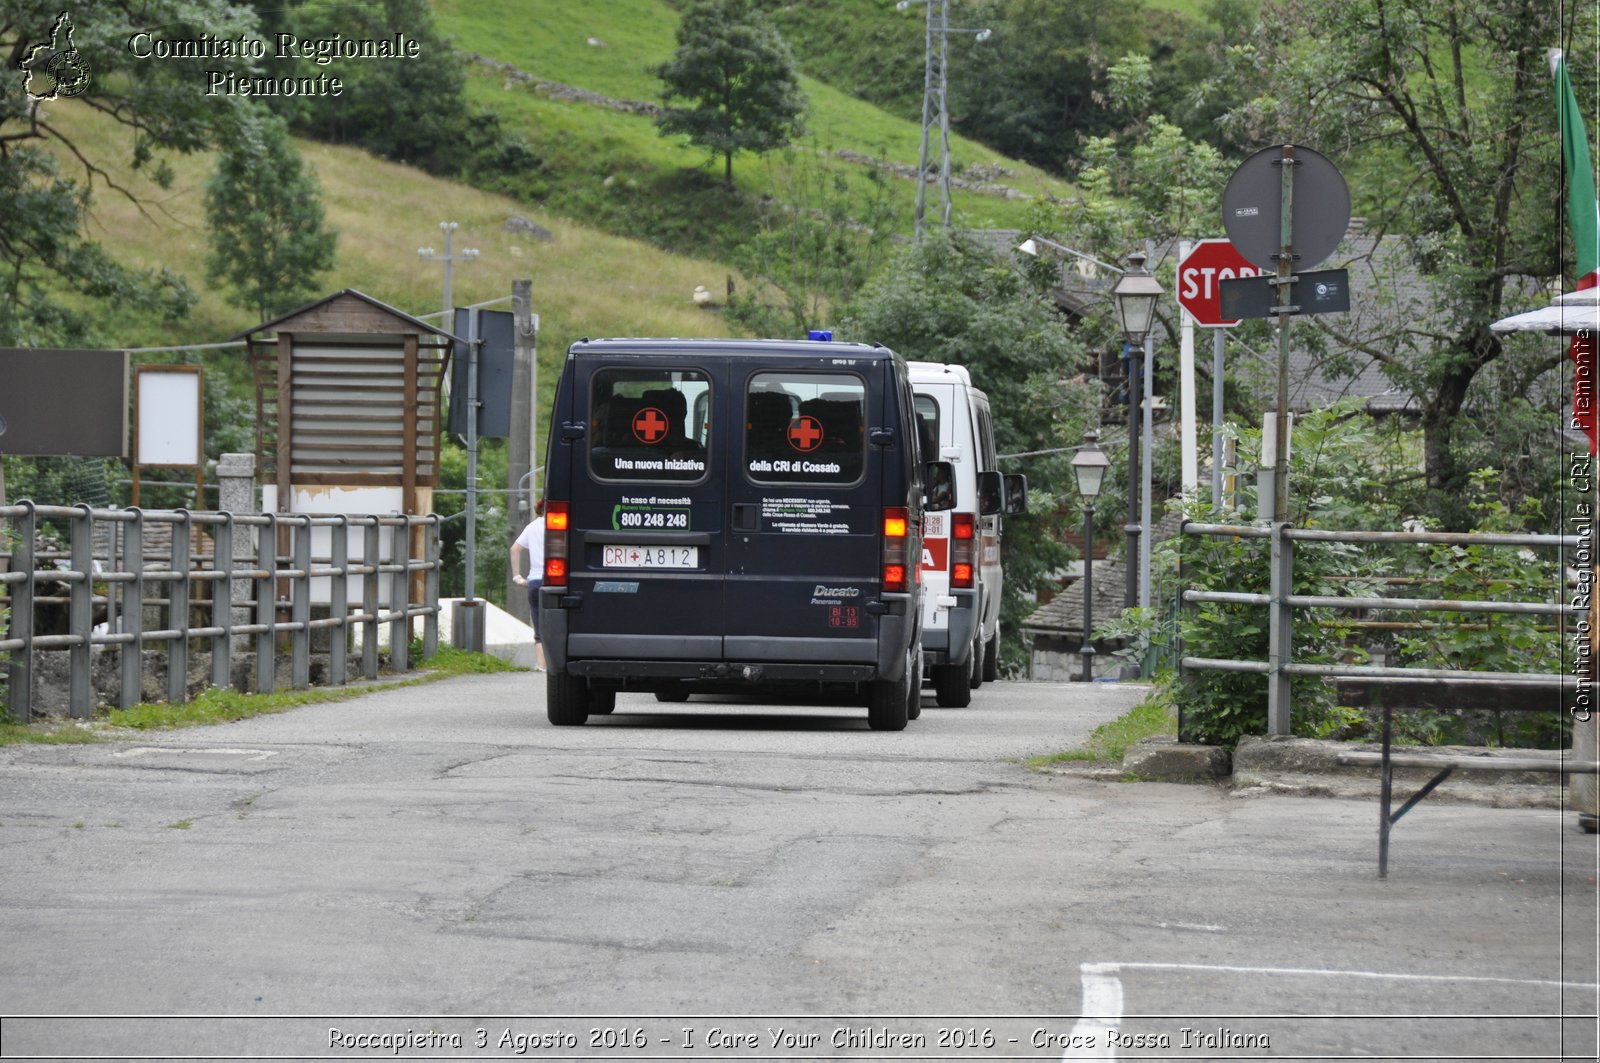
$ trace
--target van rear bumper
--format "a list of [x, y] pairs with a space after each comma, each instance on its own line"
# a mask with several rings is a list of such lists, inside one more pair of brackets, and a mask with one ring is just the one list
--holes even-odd
[[588, 677], [612, 680], [651, 679], [681, 679], [743, 683], [782, 682], [800, 680], [831, 682], [897, 681], [906, 673], [907, 649], [917, 638], [918, 617], [910, 607], [908, 595], [886, 595], [876, 638], [848, 639], [721, 637], [654, 637], [569, 634], [566, 611], [547, 607], [541, 611], [541, 635], [550, 669]]
[[876, 666], [869, 664], [835, 664], [784, 662], [737, 662], [717, 661], [588, 659], [568, 661], [567, 671], [589, 678], [627, 682], [631, 680], [693, 680], [735, 685], [801, 681], [822, 682], [864, 682], [879, 678]]

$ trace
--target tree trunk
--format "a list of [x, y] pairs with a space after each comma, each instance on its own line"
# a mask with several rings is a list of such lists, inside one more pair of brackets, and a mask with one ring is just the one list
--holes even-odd
[[1443, 521], [1447, 530], [1470, 530], [1470, 516], [1459, 507], [1466, 485], [1465, 472], [1459, 468], [1452, 446], [1454, 423], [1464, 407], [1471, 384], [1480, 370], [1500, 354], [1501, 346], [1499, 338], [1484, 330], [1460, 338], [1456, 349], [1471, 351], [1471, 357], [1460, 361], [1441, 376], [1436, 386], [1434, 398], [1423, 407], [1422, 418], [1424, 437], [1424, 470], [1428, 496], [1426, 504], [1429, 514]]
[[725, 160], [725, 187], [729, 192], [733, 191], [734, 187], [732, 168], [732, 151], [724, 152]]

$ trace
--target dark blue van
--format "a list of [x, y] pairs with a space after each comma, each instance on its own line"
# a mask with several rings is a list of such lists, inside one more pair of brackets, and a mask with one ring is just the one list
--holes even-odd
[[850, 689], [864, 697], [873, 729], [900, 730], [918, 713], [922, 669], [919, 564], [923, 510], [953, 504], [952, 468], [945, 462], [925, 466], [906, 363], [887, 347], [769, 340], [614, 339], [576, 342], [569, 350], [557, 391], [546, 463], [547, 534], [539, 623], [548, 666], [548, 717], [555, 725], [582, 725], [590, 715], [611, 713], [620, 690], [653, 691], [661, 701], [682, 701], [695, 692]]

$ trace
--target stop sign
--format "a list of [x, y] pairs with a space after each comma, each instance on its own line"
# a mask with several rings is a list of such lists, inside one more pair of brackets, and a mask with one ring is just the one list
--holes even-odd
[[1228, 239], [1200, 240], [1177, 266], [1177, 294], [1180, 305], [1192, 315], [1198, 325], [1209, 327], [1226, 327], [1239, 324], [1239, 319], [1226, 320], [1221, 317], [1220, 300], [1220, 280], [1260, 275], [1261, 271], [1242, 256]]

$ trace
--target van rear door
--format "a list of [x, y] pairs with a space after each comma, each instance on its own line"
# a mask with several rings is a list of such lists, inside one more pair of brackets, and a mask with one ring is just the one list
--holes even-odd
[[881, 529], [884, 520], [881, 452], [868, 441], [869, 424], [896, 423], [871, 405], [893, 400], [885, 359], [819, 357], [767, 361], [741, 370], [735, 359], [734, 431], [725, 434], [727, 501], [726, 657], [731, 661], [814, 662], [871, 664], [877, 661], [877, 619], [866, 606], [880, 594]]
[[575, 658], [713, 660], [722, 657], [725, 493], [726, 470], [718, 466], [727, 450], [715, 412], [727, 371], [726, 356], [685, 357], [608, 351], [603, 358], [576, 358], [573, 403], [586, 419], [583, 453], [573, 455], [569, 586], [582, 604], [568, 613], [569, 653]]

